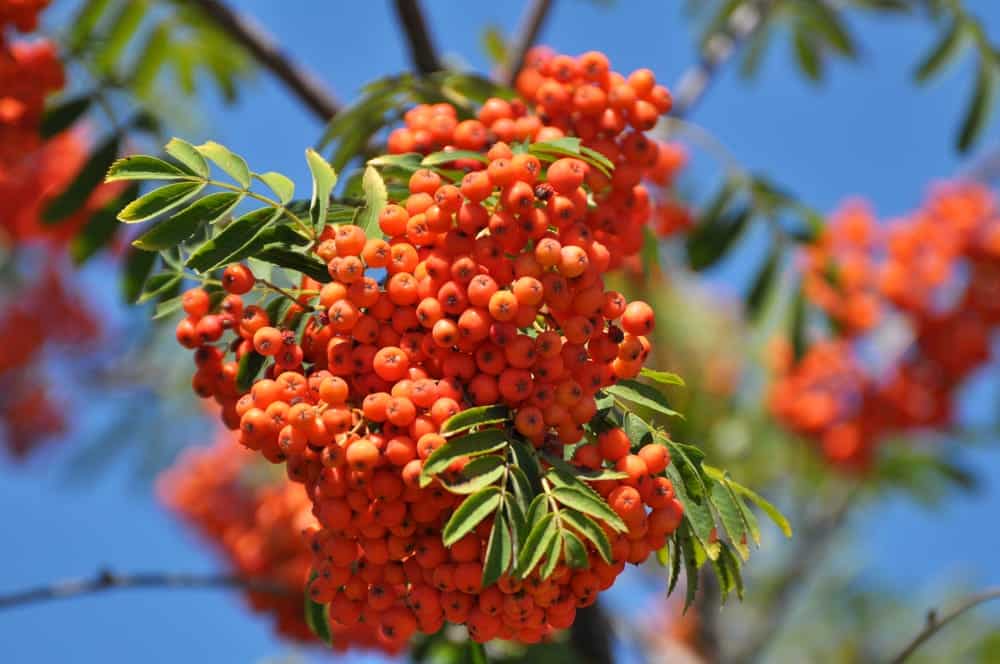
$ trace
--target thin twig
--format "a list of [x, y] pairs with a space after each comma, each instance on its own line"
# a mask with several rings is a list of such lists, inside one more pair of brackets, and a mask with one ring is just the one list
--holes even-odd
[[802, 587], [806, 578], [821, 567], [820, 563], [842, 526], [846, 523], [848, 513], [854, 502], [855, 495], [853, 491], [832, 511], [808, 524], [796, 538], [799, 542], [798, 550], [793, 554], [791, 564], [787, 567], [771, 592], [771, 600], [766, 608], [767, 616], [766, 622], [734, 656], [727, 660], [737, 664], [750, 664], [757, 661], [780, 630], [788, 617], [798, 590]]
[[504, 65], [498, 75], [498, 79], [509, 86], [513, 85], [517, 76], [524, 64], [526, 54], [535, 43], [548, 16], [553, 4], [553, 0], [533, 0], [526, 12], [520, 28], [507, 53]]
[[192, 4], [196, 6], [223, 31], [243, 47], [263, 66], [270, 71], [278, 78], [323, 122], [328, 122], [340, 109], [339, 103], [330, 91], [313, 75], [291, 61], [274, 39], [261, 28], [231, 9], [222, 0], [192, 0]]
[[395, 0], [396, 16], [407, 37], [407, 43], [414, 67], [419, 74], [424, 75], [439, 71], [443, 68], [440, 62], [429, 32], [418, 0]]
[[1000, 599], [1000, 587], [994, 587], [966, 598], [954, 610], [940, 618], [936, 610], [931, 610], [927, 616], [927, 624], [899, 654], [891, 660], [891, 664], [901, 664], [905, 661], [924, 643], [932, 637], [945, 626], [966, 612], [982, 604], [993, 600]]
[[720, 68], [743, 42], [749, 38], [763, 23], [767, 13], [771, 8], [774, 0], [748, 0], [730, 14], [722, 29], [708, 38], [703, 48], [698, 62], [687, 70], [673, 89], [674, 102], [672, 115], [676, 117], [685, 117], [701, 99]]
[[278, 595], [299, 596], [302, 591], [274, 581], [241, 577], [236, 575], [177, 573], [153, 573], [119, 574], [104, 569], [92, 578], [68, 580], [0, 595], [0, 610], [9, 609], [40, 602], [84, 596], [113, 590], [147, 588], [235, 588]]
[[[280, 295], [291, 301], [296, 305], [302, 307], [306, 307], [297, 297], [290, 292], [265, 279], [258, 278], [254, 281], [259, 285]], [[309, 307], [310, 311], [313, 307]]]

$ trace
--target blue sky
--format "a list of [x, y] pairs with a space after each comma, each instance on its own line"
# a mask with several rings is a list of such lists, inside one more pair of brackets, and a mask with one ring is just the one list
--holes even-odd
[[[872, 200], [881, 216], [899, 215], [918, 204], [929, 182], [955, 173], [968, 163], [953, 152], [953, 140], [972, 81], [970, 63], [962, 63], [927, 87], [914, 87], [910, 73], [935, 36], [923, 21], [864, 20], [852, 23], [864, 52], [861, 63], [836, 63], [821, 86], [807, 84], [796, 72], [783, 42], [771, 52], [757, 80], [748, 84], [727, 67], [690, 119], [710, 129], [745, 166], [773, 177], [819, 210], [830, 210], [846, 196], [862, 194]], [[127, 466], [121, 464], [91, 487], [67, 487], [46, 453], [24, 468], [0, 463], [0, 511], [5, 515], [0, 553], [0, 591], [69, 576], [92, 574], [97, 569], [210, 571], [217, 568], [214, 558], [157, 506], [148, 488], [136, 488]], [[6, 662], [127, 661], [254, 661], [288, 651], [235, 595], [217, 592], [137, 591], [20, 609], [0, 615], [0, 637]], [[975, 585], [1000, 582], [993, 554], [1000, 543], [994, 524], [1000, 505], [1000, 481], [976, 496], [957, 498], [935, 513], [891, 499], [858, 521], [871, 563], [867, 574], [922, 589], [944, 574], [955, 574]], [[274, 33], [294, 59], [308, 65], [344, 100], [350, 100], [365, 81], [405, 69], [408, 62], [387, 2], [318, 3], [245, 0], [237, 4]], [[624, 1], [608, 3], [562, 0], [542, 35], [542, 41], [570, 54], [597, 48], [609, 54], [615, 68], [624, 72], [647, 65], [669, 86], [692, 61], [693, 36], [675, 3]], [[306, 183], [303, 149], [319, 137], [320, 124], [263, 72], [233, 109], [207, 94], [205, 126], [189, 139], [214, 138], [246, 156], [255, 170], [280, 170]], [[426, 2], [430, 26], [443, 53], [481, 69], [486, 65], [479, 42], [482, 28], [491, 24], [510, 32], [519, 20], [523, 3]], [[1000, 456], [994, 447], [961, 456], [985, 476], [1000, 479]], [[991, 412], [997, 402], [984, 379], [984, 389], [971, 389], [964, 408], [974, 417]], [[1000, 5], [982, 1], [969, 4], [983, 16], [989, 29], [1000, 37]], [[982, 146], [995, 146], [1000, 137], [994, 124]], [[913, 625], [921, 620], [922, 607], [914, 607]]]

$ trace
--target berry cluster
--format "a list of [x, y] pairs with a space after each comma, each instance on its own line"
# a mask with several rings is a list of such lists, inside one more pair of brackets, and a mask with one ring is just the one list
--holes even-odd
[[[599, 152], [615, 165], [610, 175], [593, 168], [586, 173], [586, 184], [595, 204], [584, 211], [580, 219], [610, 252], [612, 269], [640, 251], [644, 240], [643, 227], [652, 220], [656, 232], [664, 236], [686, 227], [682, 206], [666, 196], [658, 203], [644, 182], [666, 189], [686, 159], [680, 146], [656, 142], [645, 135], [672, 106], [668, 89], [656, 84], [653, 73], [643, 68], [626, 77], [611, 70], [606, 56], [592, 51], [577, 58], [553, 53], [542, 46], [531, 50], [516, 85], [523, 99], [505, 100], [493, 97], [485, 102], [474, 119], [459, 121], [455, 109], [447, 104], [423, 105], [409, 110], [404, 117], [405, 126], [392, 131], [388, 140], [389, 151], [395, 154], [453, 149], [482, 151], [499, 142], [510, 144], [550, 141], [566, 136], [579, 137], [585, 147]], [[550, 215], [571, 208], [572, 202], [558, 192], [547, 201]], [[484, 168], [477, 160], [460, 159], [453, 166], [472, 172]]]
[[62, 88], [65, 83], [63, 69], [54, 45], [46, 40], [30, 43], [16, 43], [7, 47], [0, 43], [0, 181], [6, 178], [9, 170], [16, 168], [20, 161], [33, 152], [41, 143], [38, 131], [46, 96]]
[[[863, 467], [869, 460], [877, 442], [892, 433], [924, 427], [942, 427], [951, 421], [952, 395], [970, 372], [988, 360], [991, 331], [1000, 321], [1000, 216], [993, 195], [981, 185], [958, 183], [935, 188], [923, 209], [891, 224], [880, 227], [866, 209], [854, 204], [835, 216], [816, 250], [812, 250], [807, 260], [806, 293], [839, 324], [840, 338], [814, 345], [796, 366], [787, 367], [773, 388], [771, 400], [773, 412], [792, 429], [819, 441], [826, 456], [834, 461]], [[868, 333], [877, 334], [879, 321], [905, 322], [911, 336], [906, 348], [883, 371], [868, 369], [857, 354]]]
[[161, 500], [204, 539], [214, 545], [241, 576], [289, 586], [289, 595], [249, 591], [246, 598], [255, 612], [274, 614], [278, 634], [294, 640], [309, 641], [315, 638], [304, 621], [301, 597], [311, 559], [309, 551], [300, 533], [315, 523], [308, 498], [300, 485], [290, 483], [255, 485], [248, 476], [255, 456], [234, 451], [231, 434], [225, 433], [212, 447], [187, 449], [175, 464], [158, 478], [157, 487]]
[[54, 402], [45, 380], [42, 353], [53, 346], [71, 347], [75, 352], [93, 341], [99, 334], [98, 325], [91, 314], [80, 305], [76, 294], [68, 290], [59, 271], [50, 265], [36, 282], [14, 292], [0, 294], [0, 362], [0, 429], [9, 451], [14, 458], [22, 458], [43, 442], [64, 430], [63, 407]]
[[[434, 170], [418, 169], [408, 177], [408, 197], [381, 210], [376, 221], [383, 237], [370, 237], [353, 224], [326, 227], [311, 250], [326, 263], [329, 282], [303, 277], [297, 289], [280, 293], [295, 302], [286, 313], [273, 314], [243, 298], [277, 287], [256, 277], [245, 264], [231, 264], [221, 273], [221, 299], [200, 287], [185, 292], [176, 336], [180, 344], [195, 351], [194, 391], [219, 403], [226, 426], [239, 430], [240, 443], [285, 466], [290, 479], [305, 485], [320, 527], [310, 534], [315, 579], [308, 589], [313, 600], [328, 605], [332, 631], [374, 629], [383, 648], [396, 652], [414, 632], [435, 633], [446, 621], [465, 625], [477, 642], [502, 637], [532, 643], [572, 623], [577, 608], [593, 603], [629, 562], [642, 563], [679, 525], [684, 511], [664, 473], [670, 459], [667, 448], [655, 442], [636, 450], [622, 428], [590, 427], [598, 411], [595, 395], [620, 380], [637, 376], [649, 352], [654, 316], [650, 306], [605, 289], [602, 275], [621, 259], [589, 222], [593, 168], [576, 157], [540, 157], [499, 140], [469, 162], [477, 165], [453, 183]], [[428, 483], [422, 475], [427, 459], [448, 444], [444, 424], [470, 407], [495, 405], [510, 415], [496, 425], [537, 451], [544, 468], [547, 455], [565, 457], [581, 471], [608, 469], [616, 472], [591, 484], [626, 526], [601, 525], [612, 549], [607, 560], [589, 543], [583, 547], [584, 564], [570, 564], [557, 549], [550, 573], [504, 574], [497, 583], [481, 587], [492, 516], [450, 546], [443, 545], [443, 527], [464, 498], [447, 485], [471, 460], [461, 457]], [[238, 386], [239, 362], [261, 357], [266, 367], [247, 392]]]
[[0, 47], [3, 43], [3, 34], [7, 26], [12, 26], [21, 32], [25, 33], [34, 31], [37, 27], [39, 13], [49, 4], [50, 0], [0, 0]]

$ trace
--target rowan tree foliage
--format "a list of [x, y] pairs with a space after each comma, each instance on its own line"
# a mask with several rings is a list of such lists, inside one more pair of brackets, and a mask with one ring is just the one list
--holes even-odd
[[[227, 586], [245, 594], [253, 610], [271, 617], [277, 635], [318, 651], [371, 649], [423, 661], [612, 661], [613, 641], [664, 659], [681, 654], [702, 661], [801, 661], [802, 651], [825, 662], [958, 655], [957, 629], [923, 644], [965, 611], [999, 595], [987, 589], [948, 614], [933, 614], [917, 636], [878, 631], [893, 603], [886, 593], [856, 589], [825, 572], [817, 559], [840, 544], [844, 519], [891, 490], [925, 502], [985, 480], [954, 463], [956, 392], [988, 362], [1000, 308], [1000, 209], [989, 185], [970, 176], [934, 186], [911, 214], [887, 222], [857, 198], [826, 217], [780, 185], [782, 173], [754, 174], [733, 161], [710, 133], [687, 118], [720, 68], [736, 66], [752, 77], [770, 43], [786, 39], [806, 80], [819, 81], [832, 58], [858, 59], [863, 48], [849, 27], [855, 14], [929, 23], [940, 34], [912, 74], [922, 84], [960, 57], [974, 59], [977, 75], [955, 143], [961, 152], [976, 144], [991, 118], [998, 52], [975, 14], [958, 1], [739, 0], [689, 3], [685, 13], [699, 33], [697, 64], [676, 84], [656, 79], [656, 66], [618, 73], [611, 53], [565, 54], [535, 43], [556, 2], [532, 1], [516, 33], [483, 28], [483, 45], [496, 70], [476, 73], [448, 65], [418, 1], [398, 0], [392, 7], [414, 67], [371, 82], [345, 105], [236, 8], [215, 0], [88, 0], [70, 5], [44, 32], [46, 0], [0, 0], [0, 227], [4, 244], [0, 419], [13, 462], [72, 426], [62, 415], [72, 395], [50, 395], [45, 360], [53, 354], [97, 389], [154, 390], [161, 428], [211, 446], [183, 451], [155, 483], [164, 505], [221, 554], [218, 576], [102, 573], [92, 580], [0, 596], [0, 609], [55, 597], [129, 587]], [[296, 183], [275, 164], [248, 164], [238, 146], [183, 138], [206, 80], [230, 103], [242, 95], [252, 75], [272, 76], [326, 125], [314, 146], [302, 146], [309, 180]], [[118, 281], [122, 299], [141, 313], [136, 344], [122, 347], [72, 292], [76, 271], [96, 260]], [[767, 237], [736, 313], [714, 305], [697, 282], [731, 257], [755, 227]], [[656, 575], [664, 598], [645, 622], [615, 621], [600, 607], [623, 573]], [[680, 186], [694, 153], [724, 158], [711, 197], [690, 197]], [[812, 615], [851, 626], [852, 641], [794, 625], [789, 598], [812, 587]], [[963, 657], [984, 663], [999, 653], [988, 625], [965, 622]], [[144, 465], [161, 469], [155, 444], [145, 439]]]

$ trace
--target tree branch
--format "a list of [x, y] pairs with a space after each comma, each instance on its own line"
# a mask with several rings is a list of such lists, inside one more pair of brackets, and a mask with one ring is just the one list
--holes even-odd
[[553, 4], [553, 0], [534, 0], [528, 8], [516, 37], [507, 54], [504, 65], [498, 75], [499, 80], [509, 86], [513, 86], [517, 76], [524, 64], [526, 54], [535, 43], [548, 16]]
[[328, 122], [339, 110], [340, 106], [337, 100], [315, 76], [295, 64], [283, 53], [275, 40], [261, 28], [251, 23], [248, 19], [233, 11], [222, 0], [191, 0], [192, 4], [197, 7], [224, 32], [231, 38], [245, 48], [256, 60], [279, 79], [323, 122]]
[[397, 18], [406, 35], [411, 58], [414, 67], [419, 74], [424, 75], [439, 71], [443, 68], [438, 57], [429, 32], [418, 0], [395, 0], [395, 5]]
[[114, 590], [145, 588], [235, 588], [278, 595], [299, 596], [302, 591], [270, 580], [254, 579], [233, 575], [178, 573], [152, 573], [120, 574], [103, 569], [91, 578], [68, 580], [0, 595], [0, 610], [10, 609], [30, 604], [54, 600], [72, 598]]
[[928, 612], [926, 626], [898, 655], [891, 660], [891, 664], [901, 664], [905, 661], [923, 644], [949, 623], [959, 617], [964, 613], [984, 603], [1000, 598], [1000, 587], [994, 587], [969, 597], [964, 600], [951, 612], [939, 618], [936, 609]]
[[701, 99], [720, 68], [732, 55], [739, 46], [746, 40], [763, 24], [766, 15], [770, 10], [774, 0], [748, 0], [732, 12], [722, 29], [709, 37], [703, 48], [698, 62], [686, 71], [672, 90], [674, 102], [671, 114], [676, 117], [685, 117]]

